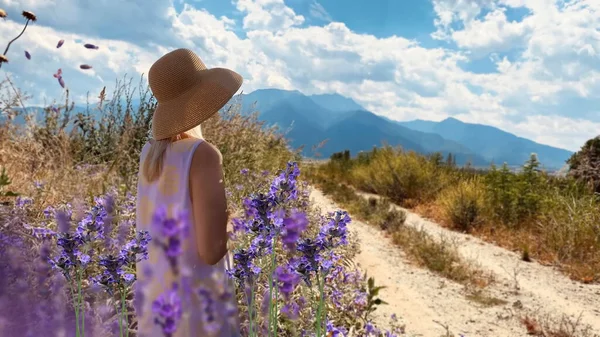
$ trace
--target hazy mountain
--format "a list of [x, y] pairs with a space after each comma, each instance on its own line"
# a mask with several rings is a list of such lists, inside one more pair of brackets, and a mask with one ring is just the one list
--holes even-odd
[[367, 110], [353, 100], [345, 97], [338, 94], [322, 94], [320, 95], [311, 95], [309, 96], [315, 103], [332, 111], [343, 112], [350, 111], [363, 110]]
[[399, 125], [423, 132], [432, 132], [438, 134], [446, 139], [455, 141], [464, 145], [487, 160], [499, 164], [506, 162], [510, 165], [521, 165], [528, 159], [531, 153], [536, 153], [541, 163], [548, 168], [559, 169], [564, 166], [566, 160], [571, 156], [572, 152], [570, 151], [541, 144], [535, 142], [512, 134], [490, 126], [478, 124], [465, 123], [454, 118], [448, 118], [440, 122], [417, 120], [406, 122], [395, 122]]
[[455, 154], [458, 163], [464, 163], [469, 160], [476, 165], [488, 165], [487, 161], [483, 158], [458, 142], [447, 140], [436, 134], [417, 131], [399, 125], [367, 111], [352, 100], [336, 94], [307, 96], [297, 91], [288, 91], [272, 89], [265, 89], [256, 91], [243, 96], [243, 111], [258, 111], [260, 119], [270, 124], [276, 124], [284, 130], [293, 147], [304, 146], [303, 155], [311, 157], [315, 154], [310, 149], [322, 141], [327, 140], [325, 144], [318, 152], [326, 158], [333, 153], [347, 149], [354, 153], [371, 150], [375, 146], [380, 146], [384, 143], [423, 153], [442, 152], [445, 156], [449, 153]]
[[[349, 102], [338, 98], [324, 97], [326, 95], [319, 95], [316, 101], [312, 97], [304, 95], [298, 91], [289, 91], [273, 89], [262, 89], [242, 96], [242, 110], [245, 112], [251, 112], [258, 111], [262, 120], [272, 123], [276, 123], [284, 128], [289, 126], [289, 123], [278, 123], [282, 120], [294, 120], [296, 116], [302, 116], [308, 119], [317, 128], [324, 129], [337, 119], [343, 112], [335, 109], [333, 104], [335, 101], [349, 106]], [[327, 104], [326, 107], [315, 102], [318, 100]], [[330, 109], [327, 106], [333, 106], [334, 109]], [[282, 114], [287, 116], [277, 116]]]

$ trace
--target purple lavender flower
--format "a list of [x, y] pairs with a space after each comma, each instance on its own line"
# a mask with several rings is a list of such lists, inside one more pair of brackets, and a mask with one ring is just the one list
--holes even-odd
[[328, 336], [333, 337], [344, 337], [347, 333], [348, 332], [344, 329], [339, 327], [334, 326], [332, 322], [328, 320], [326, 324], [326, 331], [328, 332]]
[[275, 199], [279, 202], [291, 200], [295, 200], [297, 197], [296, 181], [298, 177], [300, 172], [297, 163], [293, 162], [289, 162], [286, 170], [282, 170], [275, 178], [271, 184], [269, 192], [269, 196]]
[[201, 299], [203, 324], [205, 332], [211, 335], [215, 333], [220, 327], [219, 317], [215, 317], [217, 316], [216, 304], [210, 291], [204, 287], [200, 287], [197, 292]]
[[297, 273], [301, 276], [302, 280], [310, 287], [313, 285], [311, 279], [312, 273], [316, 271], [313, 265], [309, 260], [304, 257], [300, 258], [292, 258], [289, 263], [290, 267]]
[[288, 250], [292, 251], [296, 248], [296, 244], [300, 237], [302, 233], [306, 228], [308, 224], [308, 220], [305, 213], [297, 210], [293, 210], [290, 216], [284, 219], [283, 220], [282, 242]]
[[344, 211], [337, 211], [328, 215], [327, 220], [322, 226], [318, 236], [318, 240], [322, 241], [329, 248], [333, 248], [338, 246], [347, 244], [347, 236], [348, 232], [347, 227], [348, 223], [350, 223], [351, 219], [348, 214]]
[[[51, 206], [49, 206], [44, 209], [43, 213], [46, 219], [47, 219], [55, 215], [55, 209]], [[67, 230], [68, 232], [68, 227]]]
[[245, 168], [241, 170], [240, 169], [240, 173], [243, 175], [247, 175], [249, 173], [249, 169]]
[[155, 212], [153, 219], [153, 226], [161, 233], [162, 237], [161, 240], [157, 239], [155, 243], [163, 249], [174, 273], [178, 274], [179, 270], [177, 257], [182, 254], [182, 245], [184, 237], [188, 235], [190, 226], [189, 221], [189, 213], [185, 210], [181, 210], [176, 218], [167, 218], [167, 213], [166, 208], [162, 207]]
[[159, 296], [152, 304], [152, 312], [159, 317], [155, 318], [155, 323], [161, 327], [164, 335], [168, 337], [175, 333], [177, 329], [177, 324], [182, 316], [182, 310], [181, 299], [178, 293], [176, 285], [173, 288], [159, 295]]
[[301, 279], [297, 274], [292, 272], [289, 266], [278, 266], [275, 271], [275, 278], [279, 284], [278, 285], [278, 289], [283, 295], [286, 300], [289, 300], [296, 287], [299, 283]]
[[299, 304], [297, 303], [291, 302], [293, 303], [288, 303], [283, 306], [281, 310], [281, 311], [285, 316], [291, 320], [295, 320], [298, 319], [300, 312], [301, 309]]
[[380, 331], [370, 322], [367, 322], [365, 326], [365, 332], [367, 336], [374, 335], [372, 336], [376, 336], [380, 335]]
[[[31, 230], [34, 237], [39, 239], [43, 239], [51, 237], [56, 237], [57, 233], [43, 226], [41, 227], [34, 227], [28, 224], [24, 224], [24, 228]], [[44, 223], [41, 224], [45, 225]]]
[[15, 207], [19, 209], [24, 209], [30, 205], [33, 204], [33, 199], [26, 197], [20, 197], [20, 196], [16, 198], [15, 203]]
[[256, 257], [255, 253], [251, 251], [243, 249], [239, 249], [234, 252], [233, 259], [234, 265], [232, 269], [227, 270], [227, 274], [234, 279], [241, 285], [245, 284], [246, 281], [254, 279], [254, 277], [260, 273], [261, 269], [252, 262]]
[[135, 263], [139, 262], [148, 258], [148, 245], [151, 239], [147, 231], [139, 231], [136, 237], [130, 241], [120, 250], [118, 255], [111, 254], [105, 255], [100, 257], [98, 264], [102, 267], [103, 271], [101, 275], [92, 278], [92, 282], [101, 286], [110, 294], [115, 294], [118, 289], [132, 285], [136, 279], [135, 274], [128, 272], [134, 268]]

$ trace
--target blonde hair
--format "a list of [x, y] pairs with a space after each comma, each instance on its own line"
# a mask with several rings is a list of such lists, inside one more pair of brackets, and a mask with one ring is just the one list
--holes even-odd
[[162, 140], [150, 140], [150, 147], [144, 161], [142, 169], [143, 176], [147, 182], [152, 182], [158, 179], [161, 173], [165, 154], [167, 149], [173, 142], [187, 138], [193, 138], [202, 139], [203, 137], [201, 128], [201, 124], [176, 136]]

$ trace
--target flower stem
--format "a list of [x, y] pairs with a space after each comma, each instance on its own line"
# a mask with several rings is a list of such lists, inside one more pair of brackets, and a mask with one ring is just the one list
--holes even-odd
[[277, 322], [278, 316], [277, 318], [278, 310], [278, 289], [276, 286], [274, 290], [275, 292], [274, 311], [274, 319], [275, 323], [274, 337], [277, 337], [278, 329], [277, 331], [278, 324], [277, 326], [278, 320]]
[[[8, 43], [3, 55], [6, 55], [12, 43], [21, 37], [27, 28], [30, 21], [28, 18], [23, 29], [19, 35], [18, 35]], [[0, 69], [2, 65], [2, 64], [0, 61]]]
[[[118, 315], [119, 326], [119, 332], [120, 330], [119, 336], [122, 337], [123, 337], [122, 324], [122, 319], [121, 315]], [[117, 314], [119, 313], [119, 309], [118, 302], [115, 301], [114, 305], [115, 307], [115, 311]]]
[[324, 336], [323, 323], [323, 313], [324, 305], [323, 307], [324, 299], [324, 280], [323, 278], [322, 282], [317, 273], [317, 280], [320, 294], [319, 299], [318, 307], [317, 311], [316, 328], [317, 337], [321, 337], [321, 336], [322, 331]]
[[272, 254], [271, 269], [269, 275], [269, 323], [270, 327], [269, 336], [276, 336], [277, 332], [276, 312], [274, 312], [273, 295], [274, 282], [273, 279], [273, 273], [275, 272], [276, 262], [276, 256], [275, 249], [276, 237], [274, 237], [272, 241]]
[[249, 327], [249, 337], [251, 337], [255, 336], [253, 332], [253, 317], [254, 297], [254, 286], [253, 282], [251, 282], [250, 287], [251, 287], [250, 292], [250, 297], [248, 300], [249, 304], [248, 307]]
[[325, 301], [325, 295], [324, 291], [325, 285], [325, 281], [328, 273], [326, 271], [323, 275], [323, 281], [321, 293], [322, 305], [322, 319], [323, 329], [324, 335], [327, 331], [327, 307]]
[[129, 333], [128, 318], [127, 320], [126, 309], [126, 300], [125, 302], [126, 296], [124, 286], [121, 290], [122, 309], [121, 312], [122, 316], [122, 320], [124, 327], [125, 334], [124, 332], [125, 337], [128, 337]]
[[85, 313], [84, 315], [85, 307], [84, 302], [82, 294], [81, 278], [83, 271], [84, 270], [79, 270], [78, 273], [78, 277], [77, 281], [78, 285], [78, 305], [81, 311], [80, 310], [81, 324], [81, 329], [80, 333], [82, 337], [85, 335]]
[[73, 302], [75, 312], [76, 324], [76, 336], [79, 337], [80, 337], [79, 316], [79, 312], [78, 303], [76, 300], [74, 288], [72, 282], [71, 283], [69, 279], [69, 287], [71, 291], [71, 296], [74, 303]]

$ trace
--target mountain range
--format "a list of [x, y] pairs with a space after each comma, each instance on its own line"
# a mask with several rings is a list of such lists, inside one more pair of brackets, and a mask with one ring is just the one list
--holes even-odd
[[462, 165], [468, 162], [475, 166], [487, 166], [493, 163], [499, 164], [506, 163], [511, 166], [521, 166], [535, 152], [545, 169], [560, 169], [571, 155], [571, 151], [537, 143], [491, 126], [467, 123], [451, 117], [439, 122], [422, 120], [404, 121], [395, 121], [372, 113], [351, 99], [337, 94], [313, 95], [305, 95], [298, 91], [290, 91], [275, 89], [261, 89], [242, 96], [242, 112], [247, 113], [257, 111], [260, 119], [270, 125], [276, 125], [285, 133], [293, 148], [303, 147], [302, 155], [315, 158], [314, 146], [326, 140], [325, 144], [316, 151], [325, 158], [336, 152], [348, 149], [354, 155], [361, 151], [367, 151], [384, 143], [425, 154], [440, 152], [445, 156], [450, 153], [455, 156], [457, 164]]

